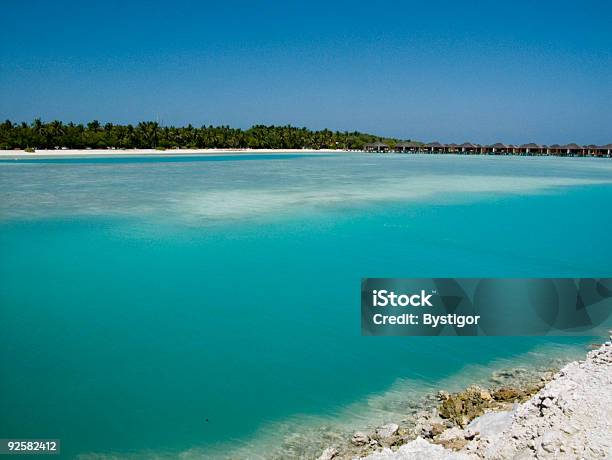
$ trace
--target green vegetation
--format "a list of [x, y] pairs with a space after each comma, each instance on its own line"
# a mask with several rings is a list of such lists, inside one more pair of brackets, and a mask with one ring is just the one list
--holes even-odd
[[309, 149], [360, 149], [367, 143], [382, 141], [393, 147], [398, 140], [357, 132], [342, 132], [326, 130], [317, 131], [289, 126], [271, 126], [257, 125], [245, 130], [238, 129], [227, 126], [203, 126], [199, 128], [189, 125], [185, 127], [161, 126], [155, 122], [142, 122], [137, 125], [117, 125], [109, 123], [103, 125], [94, 120], [86, 125], [53, 121], [45, 123], [38, 119], [30, 124], [25, 123], [17, 124], [8, 120], [0, 125], [0, 150], [33, 148], [44, 149], [67, 148], [71, 149], [142, 148], [161, 149], [184, 148], [242, 148]]

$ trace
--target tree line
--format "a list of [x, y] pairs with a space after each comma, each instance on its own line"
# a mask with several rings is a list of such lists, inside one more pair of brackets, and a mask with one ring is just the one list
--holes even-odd
[[274, 126], [256, 125], [244, 130], [227, 126], [207, 126], [195, 127], [191, 125], [182, 127], [162, 126], [156, 122], [148, 121], [124, 125], [110, 123], [102, 124], [96, 120], [85, 124], [65, 123], [57, 120], [46, 123], [37, 118], [31, 123], [15, 123], [8, 120], [0, 124], [0, 149], [6, 150], [19, 149], [104, 149], [111, 148], [126, 149], [225, 148], [316, 149], [361, 149], [366, 143], [385, 142], [393, 146], [398, 140], [358, 132], [334, 131], [326, 129], [317, 131], [289, 126]]

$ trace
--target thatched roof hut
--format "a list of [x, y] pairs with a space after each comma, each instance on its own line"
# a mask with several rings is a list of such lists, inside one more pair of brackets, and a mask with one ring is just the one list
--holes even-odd
[[489, 154], [507, 153], [508, 151], [508, 146], [500, 142], [496, 142], [498, 143], [482, 146], [481, 148], [481, 152]]
[[459, 148], [458, 144], [454, 143], [448, 143], [450, 144], [446, 144], [446, 151], [449, 152], [456, 152], [460, 149]]
[[369, 143], [364, 145], [364, 150], [370, 152], [385, 152], [389, 151], [389, 147], [386, 143], [380, 142], [377, 142], [373, 143]]
[[542, 145], [538, 144], [532, 142], [532, 143], [523, 144], [518, 147], [518, 153], [521, 154], [537, 154], [546, 153], [546, 147]]
[[445, 151], [446, 146], [436, 141], [433, 142], [425, 144], [425, 151], [434, 152], [441, 152]]
[[407, 141], [409, 142], [400, 142], [395, 145], [395, 151], [398, 152], [413, 151], [417, 151], [420, 147], [422, 144], [417, 142], [411, 141]]

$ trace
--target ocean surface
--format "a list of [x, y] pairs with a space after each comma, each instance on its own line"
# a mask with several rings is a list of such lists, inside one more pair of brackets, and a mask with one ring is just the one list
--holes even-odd
[[612, 161], [605, 159], [348, 154], [258, 155], [208, 157], [23, 161], [0, 161], [0, 438], [60, 438], [63, 459], [270, 458], [282, 451], [287, 458], [311, 458], [325, 445], [355, 430], [403, 417], [423, 394], [439, 389], [456, 389], [508, 367], [544, 365], [555, 358], [561, 362], [583, 355], [591, 338], [512, 338], [360, 337], [360, 278], [365, 277], [477, 277], [610, 276], [612, 253]]

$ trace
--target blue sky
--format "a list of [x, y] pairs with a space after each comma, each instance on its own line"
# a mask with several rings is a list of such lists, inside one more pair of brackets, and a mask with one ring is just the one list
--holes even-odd
[[158, 119], [165, 124], [226, 124], [245, 128], [257, 123], [362, 131], [426, 141], [612, 143], [612, 35], [610, 31], [612, 1], [426, 1], [420, 2], [272, 1], [164, 2], [132, 0], [95, 2], [3, 0], [0, 33], [0, 118], [26, 122], [36, 118], [81, 122], [93, 119], [121, 123]]

